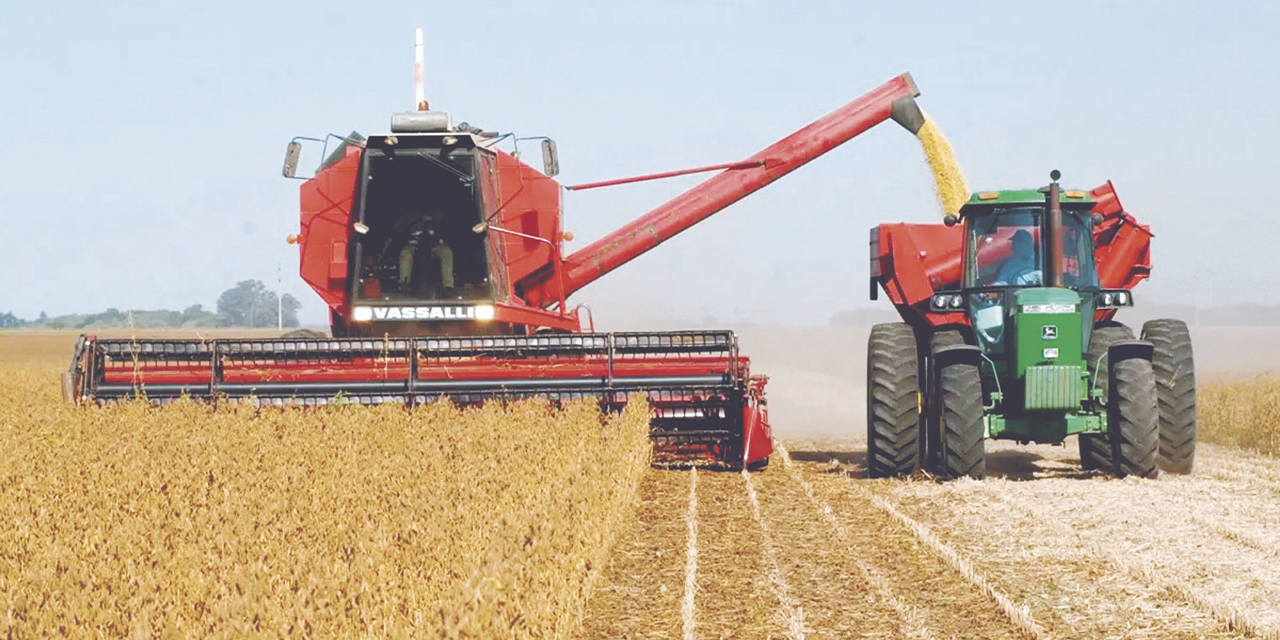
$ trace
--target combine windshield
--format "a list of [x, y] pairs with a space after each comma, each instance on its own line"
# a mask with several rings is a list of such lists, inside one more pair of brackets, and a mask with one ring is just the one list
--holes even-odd
[[475, 179], [475, 155], [467, 153], [444, 154], [435, 149], [399, 148], [392, 150], [372, 149], [367, 152], [361, 220], [368, 230], [361, 238], [359, 282], [355, 297], [359, 300], [390, 302], [423, 301], [492, 300], [487, 257], [483, 237], [471, 231], [482, 218]]

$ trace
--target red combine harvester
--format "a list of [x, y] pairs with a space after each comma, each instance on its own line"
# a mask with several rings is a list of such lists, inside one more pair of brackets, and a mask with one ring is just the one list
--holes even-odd
[[[911, 77], [905, 73], [740, 162], [567, 188], [587, 188], [708, 171], [721, 172], [586, 247], [564, 255], [561, 193], [555, 143], [542, 138], [543, 169], [537, 170], [497, 145], [528, 140], [454, 123], [448, 113], [428, 109], [418, 82], [417, 111], [393, 114], [387, 135], [344, 137], [301, 188], [301, 232], [289, 241], [299, 244], [301, 274], [329, 307], [332, 337], [211, 340], [116, 340], [81, 337], [63, 385], [70, 401], [104, 401], [141, 396], [160, 402], [181, 397], [247, 399], [262, 404], [391, 403], [422, 404], [445, 397], [461, 405], [539, 395], [557, 400], [590, 397], [615, 410], [633, 393], [645, 393], [653, 407], [653, 435], [659, 459], [707, 459], [747, 466], [764, 465], [773, 448], [764, 397], [765, 377], [753, 375], [732, 331], [595, 333], [567, 298], [585, 286], [668, 239], [887, 119], [893, 119], [915, 134], [923, 123]], [[300, 155], [300, 138], [290, 143], [283, 173], [292, 178]]]

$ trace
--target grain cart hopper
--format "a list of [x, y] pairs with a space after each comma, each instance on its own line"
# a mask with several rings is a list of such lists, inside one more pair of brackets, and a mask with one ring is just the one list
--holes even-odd
[[[885, 120], [894, 119], [914, 133], [924, 121], [914, 100], [919, 91], [905, 73], [740, 162], [578, 186], [584, 188], [707, 171], [719, 173], [586, 247], [565, 255], [557, 151], [553, 141], [541, 139], [543, 170], [535, 169], [498, 145], [530, 141], [454, 122], [448, 113], [429, 109], [418, 82], [415, 111], [393, 114], [389, 133], [367, 137], [345, 135], [301, 187], [300, 233], [290, 239], [300, 247], [300, 274], [328, 306], [332, 338], [197, 340], [111, 340], [82, 336], [63, 385], [73, 402], [139, 397], [162, 401], [184, 396], [275, 404], [325, 404], [339, 397], [343, 402], [421, 404], [445, 397], [462, 405], [541, 394], [556, 400], [589, 397], [616, 409], [633, 393], [644, 393], [652, 405], [655, 449], [660, 458], [707, 459], [750, 466], [766, 463], [772, 447], [764, 395], [766, 377], [754, 375], [730, 331], [596, 333], [589, 316], [568, 301], [571, 294], [668, 239]], [[287, 151], [284, 175], [294, 176], [302, 143], [296, 138]]]
[[977, 193], [943, 224], [884, 224], [871, 232], [871, 297], [882, 287], [904, 321], [873, 327], [868, 352], [868, 470], [875, 477], [903, 475], [922, 468], [947, 477], [982, 477], [985, 472], [985, 440], [992, 438], [1056, 444], [1077, 433], [1082, 467], [1144, 477], [1192, 471], [1196, 438], [1194, 362], [1188, 328], [1181, 320], [1163, 319], [1146, 322], [1137, 341], [1131, 329], [1113, 319], [1118, 309], [1133, 305], [1132, 287], [1150, 274], [1150, 230], [1124, 211], [1110, 182], [1090, 192], [1059, 189], [1056, 170], [1048, 188]]

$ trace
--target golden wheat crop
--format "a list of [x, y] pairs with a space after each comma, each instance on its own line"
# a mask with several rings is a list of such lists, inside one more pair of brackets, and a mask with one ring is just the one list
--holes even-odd
[[968, 187], [962, 170], [951, 145], [932, 119], [926, 118], [924, 125], [917, 134], [933, 176], [936, 195], [944, 215], [957, 213], [969, 198]]
[[1272, 455], [1280, 455], [1280, 377], [1264, 376], [1252, 380], [1218, 381], [1203, 384], [1197, 396], [1197, 411], [1199, 435], [1205, 441], [1250, 449]]
[[414, 409], [343, 407], [314, 410], [219, 408], [184, 402], [158, 408], [137, 403], [95, 408], [62, 405], [55, 376], [66, 354], [21, 358], [11, 341], [0, 349], [0, 636], [72, 635], [166, 637], [558, 637], [573, 633], [615, 530], [633, 507], [637, 482], [648, 463], [648, 408], [641, 399], [616, 416], [602, 415], [591, 402], [556, 408], [543, 400], [463, 411], [443, 403]]

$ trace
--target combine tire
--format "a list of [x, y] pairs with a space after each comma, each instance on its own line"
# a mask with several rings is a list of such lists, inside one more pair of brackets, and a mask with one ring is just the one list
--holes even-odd
[[1175, 474], [1190, 474], [1193, 466], [1196, 444], [1196, 387], [1192, 344], [1188, 329], [1184, 321], [1172, 319], [1156, 319], [1143, 324], [1142, 337], [1154, 345], [1152, 364], [1155, 376], [1159, 418], [1159, 444], [1158, 465], [1162, 471]]
[[1108, 424], [1114, 473], [1118, 478], [1132, 475], [1148, 478], [1157, 477], [1159, 470], [1156, 462], [1159, 442], [1159, 425], [1157, 409], [1155, 376], [1151, 362], [1140, 358], [1129, 358], [1111, 365], [1112, 375], [1110, 390]]
[[869, 477], [876, 478], [892, 477], [910, 474], [917, 469], [919, 450], [919, 411], [920, 397], [918, 379], [917, 347], [913, 329], [904, 323], [876, 324], [870, 334], [867, 357], [867, 468]]
[[983, 420], [983, 396], [979, 366], [967, 363], [952, 363], [939, 367], [936, 377], [938, 419], [941, 430], [941, 474], [947, 478], [970, 477], [978, 480], [985, 476], [985, 430]]
[[[1103, 391], [1104, 405], [1109, 391], [1109, 369], [1108, 364], [1103, 357], [1110, 346], [1117, 341], [1134, 339], [1133, 331], [1127, 326], [1118, 322], [1109, 321], [1096, 324], [1091, 335], [1086, 361], [1090, 371], [1097, 371], [1097, 382]], [[1105, 434], [1081, 434], [1078, 438], [1081, 465], [1084, 470], [1108, 470], [1112, 468], [1110, 444]]]

